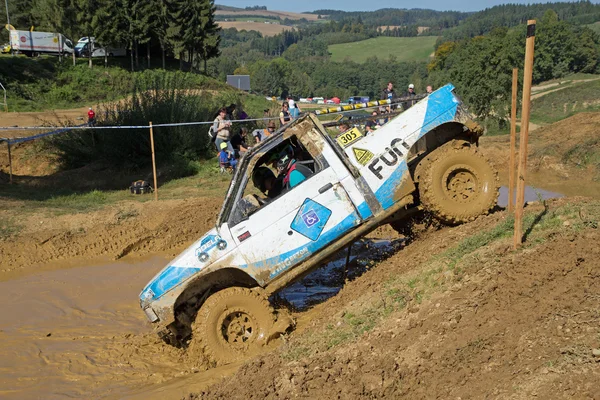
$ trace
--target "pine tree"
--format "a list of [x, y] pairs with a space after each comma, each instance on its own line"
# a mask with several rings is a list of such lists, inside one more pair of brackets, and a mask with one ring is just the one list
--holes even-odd
[[220, 54], [219, 46], [221, 37], [219, 36], [220, 28], [215, 21], [215, 12], [216, 8], [214, 4], [214, 0], [203, 0], [203, 1], [200, 17], [201, 27], [203, 34], [202, 41], [197, 44], [197, 51], [204, 63], [203, 68], [204, 73], [207, 74], [207, 61], [212, 58], [218, 57]]

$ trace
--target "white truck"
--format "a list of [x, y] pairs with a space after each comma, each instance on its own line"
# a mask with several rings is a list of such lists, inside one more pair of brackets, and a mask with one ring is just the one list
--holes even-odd
[[11, 50], [29, 56], [35, 56], [41, 54], [63, 55], [72, 54], [74, 50], [73, 44], [70, 39], [59, 33], [30, 31], [14, 30], [9, 30]]
[[[478, 150], [478, 139], [483, 132], [454, 93], [454, 88], [450, 83], [429, 95], [372, 133], [355, 127], [332, 138], [316, 116], [309, 114], [290, 123], [247, 152], [239, 162], [215, 226], [172, 261], [147, 284], [140, 294], [141, 308], [164, 340], [179, 346], [200, 346], [208, 357], [217, 363], [228, 363], [245, 356], [292, 325], [285, 313], [274, 313], [268, 301], [269, 296], [284, 288], [382, 224], [390, 224], [400, 232], [416, 210], [425, 210], [443, 223], [458, 224], [473, 220], [496, 206], [498, 190], [496, 173]], [[342, 111], [354, 106], [337, 106], [333, 110]]]

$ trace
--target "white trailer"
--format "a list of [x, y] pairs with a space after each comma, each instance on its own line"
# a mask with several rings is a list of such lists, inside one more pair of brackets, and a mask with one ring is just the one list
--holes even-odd
[[30, 31], [14, 30], [10, 30], [10, 44], [12, 51], [22, 53], [29, 56], [34, 56], [40, 54], [49, 54], [60, 55], [73, 53], [73, 45], [71, 41], [63, 35], [58, 33]]

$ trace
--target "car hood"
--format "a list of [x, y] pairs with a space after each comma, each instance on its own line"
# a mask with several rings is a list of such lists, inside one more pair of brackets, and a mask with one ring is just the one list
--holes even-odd
[[178, 286], [197, 273], [211, 265], [217, 255], [215, 254], [217, 249], [223, 250], [227, 245], [220, 235], [215, 227], [200, 238], [173, 260], [157, 274], [153, 278], [142, 291], [140, 295], [140, 301], [143, 308], [152, 301], [157, 299]]

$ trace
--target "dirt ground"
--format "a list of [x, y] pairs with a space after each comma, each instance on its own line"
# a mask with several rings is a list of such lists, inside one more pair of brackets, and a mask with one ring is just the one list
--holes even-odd
[[[5, 146], [0, 145], [0, 209], [0, 219], [20, 214], [20, 233], [0, 239], [0, 300], [6, 306], [0, 316], [0, 398], [181, 398], [195, 392], [190, 398], [484, 398], [598, 398], [599, 363], [593, 351], [600, 348], [599, 219], [591, 220], [588, 215], [600, 215], [598, 202], [571, 196], [600, 197], [597, 164], [578, 164], [564, 155], [573, 153], [573, 147], [597, 136], [600, 113], [586, 113], [538, 130], [531, 134], [528, 183], [569, 197], [551, 202], [547, 210], [532, 204], [530, 212], [539, 216], [570, 208], [579, 210], [552, 228], [533, 237], [524, 251], [512, 252], [509, 237], [488, 243], [460, 262], [461, 273], [437, 266], [441, 256], [465, 239], [494, 228], [508, 218], [506, 212], [498, 212], [461, 227], [424, 230], [421, 237], [347, 283], [337, 295], [294, 315], [299, 325], [294, 333], [274, 343], [264, 355], [248, 362], [210, 369], [202, 354], [186, 352], [161, 344], [139, 308], [137, 296], [142, 287], [168, 260], [213, 226], [222, 201], [221, 195], [143, 202], [129, 200], [88, 212], [53, 213], [43, 209], [19, 214], [23, 201], [3, 196], [7, 167]], [[316, 345], [308, 340], [349, 324], [348, 314], [389, 295], [389, 285], [399, 279], [409, 282], [424, 274], [433, 289], [425, 295], [416, 287], [400, 293], [403, 305], [356, 338], [328, 347], [325, 342]], [[26, 157], [36, 144], [16, 145], [13, 155], [22, 162], [15, 168], [22, 185], [36, 185], [41, 177], [47, 186], [89, 176], [90, 170], [58, 172], [50, 158]], [[481, 138], [481, 149], [500, 172], [501, 184], [507, 184], [508, 136]], [[398, 238], [389, 227], [382, 227], [372, 237]], [[0, 125], [10, 125], [0, 115]]]
[[[246, 364], [232, 377], [192, 398], [213, 399], [242, 398], [286, 399], [293, 398], [338, 398], [342, 399], [377, 398], [573, 398], [590, 399], [600, 397], [598, 359], [593, 352], [600, 344], [600, 293], [599, 231], [595, 228], [563, 236], [552, 237], [545, 243], [522, 252], [513, 252], [506, 240], [491, 246], [476, 264], [471, 264], [460, 278], [444, 275], [440, 277], [448, 287], [421, 302], [414, 293], [406, 293], [407, 304], [404, 309], [391, 315], [357, 340], [330, 350], [317, 349], [308, 356], [289, 361], [289, 348], [303, 344], [293, 340], [273, 353]], [[357, 280], [346, 285], [340, 294], [329, 302], [314, 319], [315, 331], [346, 323], [344, 312], [351, 304], [379, 296], [380, 285], [391, 277], [419, 269], [418, 265], [443, 248], [451, 246], [456, 238], [486, 227], [493, 221], [505, 216], [494, 215], [467, 226], [437, 232], [411, 245]]]

